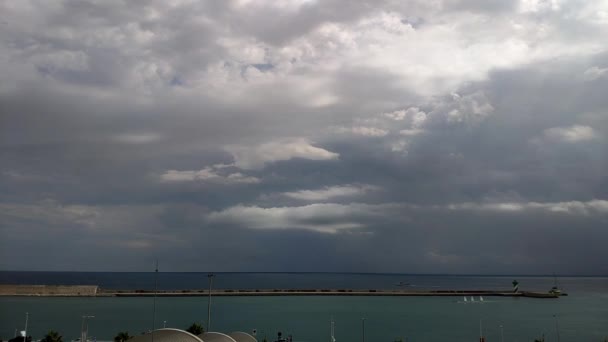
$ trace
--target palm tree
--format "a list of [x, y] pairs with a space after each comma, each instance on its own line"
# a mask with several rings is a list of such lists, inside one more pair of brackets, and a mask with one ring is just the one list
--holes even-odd
[[43, 342], [63, 342], [63, 338], [57, 331], [51, 330], [44, 336], [44, 338], [40, 341]]
[[197, 323], [193, 323], [190, 327], [186, 329], [186, 331], [192, 334], [197, 336], [203, 333], [204, 333], [204, 329], [202, 325]]
[[114, 341], [117, 342], [124, 342], [134, 337], [130, 335], [129, 335], [128, 331], [122, 331], [124, 332], [120, 332], [114, 337]]

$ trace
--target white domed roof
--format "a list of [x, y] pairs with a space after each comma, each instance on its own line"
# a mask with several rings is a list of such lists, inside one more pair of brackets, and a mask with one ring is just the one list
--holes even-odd
[[160, 329], [142, 335], [136, 336], [128, 341], [130, 342], [195, 342], [203, 342], [202, 339], [190, 333], [183, 330], [177, 329], [166, 328]]
[[236, 342], [233, 338], [225, 334], [217, 332], [207, 332], [200, 335], [199, 334], [199, 338], [200, 338], [206, 342]]
[[231, 337], [236, 341], [239, 342], [257, 342], [257, 339], [251, 335], [247, 333], [243, 332], [233, 332], [228, 334]]

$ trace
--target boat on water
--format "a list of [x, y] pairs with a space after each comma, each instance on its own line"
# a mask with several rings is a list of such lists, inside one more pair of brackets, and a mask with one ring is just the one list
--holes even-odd
[[469, 298], [465, 296], [463, 296], [463, 300], [458, 302], [459, 303], [482, 303], [482, 305], [485, 301], [483, 297], [481, 295], [477, 301], [474, 296], [470, 296]]
[[555, 274], [553, 274], [554, 280], [554, 285], [549, 291], [550, 294], [557, 296], [567, 295], [567, 294], [562, 292], [559, 288], [557, 283], [557, 279]]
[[406, 282], [401, 281], [398, 283], [394, 285], [401, 287], [407, 286], [411, 286], [411, 284], [410, 283], [406, 283]]

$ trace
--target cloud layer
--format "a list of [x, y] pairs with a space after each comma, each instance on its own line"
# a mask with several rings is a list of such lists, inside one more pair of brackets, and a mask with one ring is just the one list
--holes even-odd
[[[26, 0], [0, 3], [0, 74], [0, 269], [143, 270], [156, 258], [163, 260], [168, 270], [283, 271], [341, 271], [455, 273], [549, 273], [604, 274], [608, 252], [601, 242], [608, 240], [608, 98], [608, 52], [603, 37], [608, 36], [607, 1], [417, 1], [267, 1], [263, 0], [98, 2], [64, 0], [43, 3]], [[28, 259], [13, 257], [25, 249], [31, 252]]]

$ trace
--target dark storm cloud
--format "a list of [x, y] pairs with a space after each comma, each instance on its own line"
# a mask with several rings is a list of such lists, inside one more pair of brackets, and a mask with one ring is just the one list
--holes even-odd
[[[137, 270], [157, 256], [172, 270], [348, 271], [474, 273], [606, 273], [602, 263], [608, 256], [600, 244], [607, 239], [608, 139], [608, 57], [599, 38], [607, 29], [600, 5], [533, 1], [511, 2], [452, 1], [441, 2], [241, 1], [104, 3], [64, 1], [37, 6], [27, 1], [1, 4], [3, 13], [10, 13], [0, 36], [0, 68], [7, 81], [0, 84], [0, 264], [3, 269]], [[12, 257], [27, 248], [29, 260]]]

